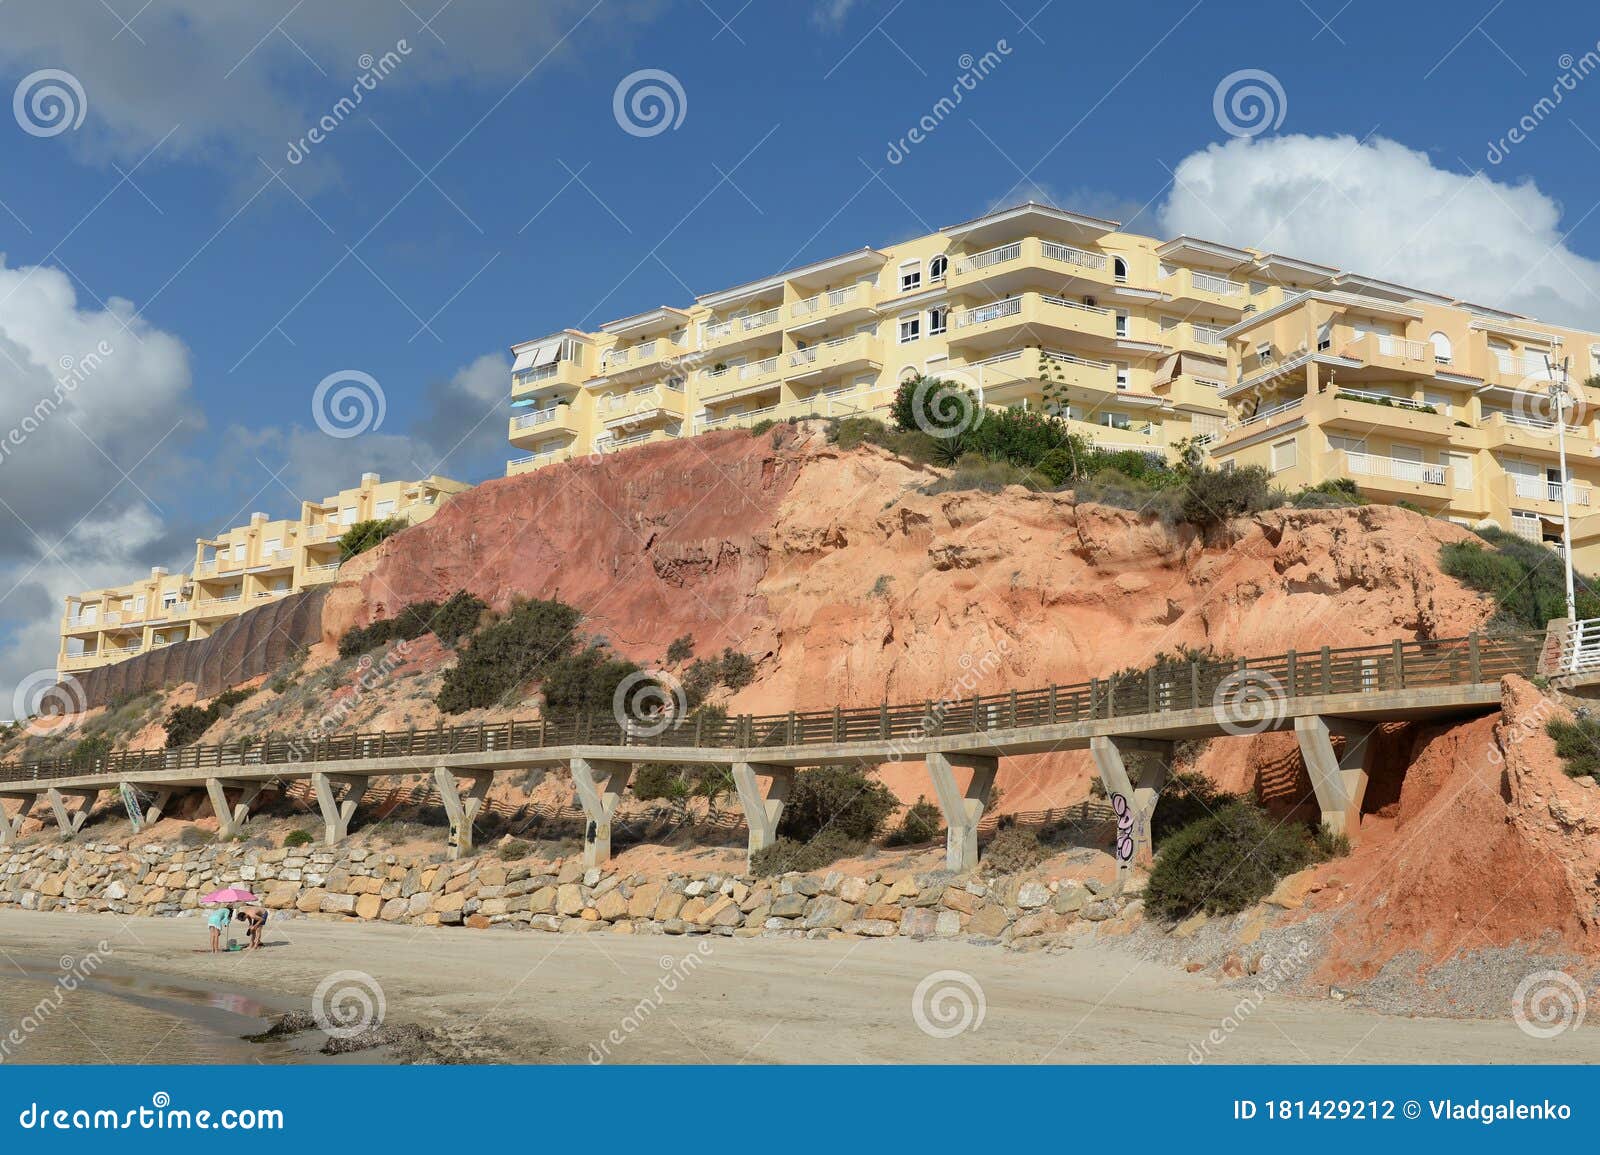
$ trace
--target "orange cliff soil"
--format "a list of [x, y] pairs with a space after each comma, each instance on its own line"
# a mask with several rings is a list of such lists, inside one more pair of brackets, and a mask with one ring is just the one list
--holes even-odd
[[[558, 597], [584, 610], [587, 629], [642, 665], [657, 665], [671, 639], [689, 633], [703, 655], [731, 644], [759, 661], [757, 680], [728, 703], [733, 711], [758, 713], [946, 698], [1086, 679], [1131, 666], [1186, 645], [1234, 655], [1467, 634], [1487, 619], [1488, 605], [1438, 569], [1439, 547], [1470, 535], [1448, 523], [1389, 507], [1323, 511], [1276, 510], [1239, 521], [1226, 541], [1208, 545], [1131, 511], [1077, 503], [1072, 493], [917, 492], [939, 474], [870, 446], [839, 451], [814, 427], [777, 427], [773, 433], [720, 432], [493, 481], [451, 500], [432, 518], [350, 564], [324, 604], [325, 639], [416, 602], [467, 589], [500, 609], [518, 597]], [[1066, 806], [1083, 798], [1091, 771], [1085, 753], [1010, 759], [1001, 768], [1002, 810], [1031, 812]], [[908, 802], [929, 791], [920, 766], [884, 767], [884, 778]], [[1231, 742], [1201, 767], [1220, 774], [1249, 758], [1244, 742]]]
[[1552, 718], [1570, 718], [1567, 708], [1520, 677], [1504, 679], [1501, 712], [1453, 725], [1418, 726], [1411, 734], [1403, 779], [1392, 783], [1396, 798], [1364, 817], [1355, 851], [1294, 880], [1310, 896], [1300, 916], [1328, 912], [1334, 918], [1318, 978], [1339, 984], [1367, 980], [1402, 952], [1419, 952], [1419, 966], [1441, 962], [1463, 952], [1517, 944], [1546, 951], [1600, 953], [1600, 785], [1567, 777], [1544, 726]]

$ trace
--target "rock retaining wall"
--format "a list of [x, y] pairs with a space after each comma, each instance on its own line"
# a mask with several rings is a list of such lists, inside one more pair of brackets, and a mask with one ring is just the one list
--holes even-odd
[[436, 927], [528, 929], [560, 933], [708, 934], [735, 937], [971, 938], [1027, 948], [1047, 946], [1101, 922], [1129, 930], [1142, 919], [1142, 902], [1132, 895], [1114, 896], [1098, 881], [1020, 876], [980, 881], [943, 872], [873, 871], [863, 876], [832, 871], [759, 880], [722, 873], [649, 876], [585, 869], [579, 859], [507, 862], [487, 856], [456, 862], [352, 847], [273, 849], [216, 844], [199, 847], [88, 844], [18, 849], [0, 859], [0, 908], [181, 917], [199, 914], [201, 895], [233, 884], [256, 892], [275, 917], [368, 920]]

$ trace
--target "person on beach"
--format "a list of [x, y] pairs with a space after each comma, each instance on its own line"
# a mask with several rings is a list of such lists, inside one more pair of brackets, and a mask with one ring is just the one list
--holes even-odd
[[252, 908], [242, 912], [241, 917], [244, 919], [247, 931], [247, 949], [251, 950], [258, 949], [262, 946], [262, 936], [267, 915], [265, 908]]
[[221, 944], [221, 936], [224, 929], [228, 927], [231, 921], [232, 913], [231, 909], [226, 906], [220, 906], [206, 918], [210, 931], [210, 951], [214, 953], [224, 950]]

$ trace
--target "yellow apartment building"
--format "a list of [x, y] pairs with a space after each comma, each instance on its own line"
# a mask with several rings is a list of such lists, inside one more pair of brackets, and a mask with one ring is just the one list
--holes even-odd
[[125, 585], [68, 596], [62, 622], [58, 672], [64, 674], [104, 665], [176, 642], [209, 636], [225, 621], [267, 601], [331, 581], [339, 567], [339, 537], [358, 521], [399, 517], [414, 525], [432, 516], [443, 500], [470, 487], [439, 475], [416, 481], [385, 481], [370, 472], [355, 486], [319, 502], [303, 502], [299, 520], [272, 520], [262, 513], [253, 514], [249, 523], [211, 538], [198, 539], [192, 572], [174, 575], [161, 568], [153, 568], [148, 578]]
[[[511, 441], [523, 454], [507, 465], [512, 475], [579, 456], [768, 419], [885, 413], [899, 382], [919, 373], [961, 381], [992, 407], [1041, 406], [1048, 394], [1064, 399], [1069, 424], [1099, 445], [1167, 454], [1184, 438], [1202, 437], [1217, 464], [1262, 464], [1287, 488], [1350, 477], [1373, 501], [1407, 501], [1473, 526], [1495, 524], [1537, 541], [1558, 538], [1561, 496], [1572, 502], [1577, 559], [1600, 568], [1600, 464], [1594, 405], [1600, 394], [1581, 383], [1600, 371], [1600, 337], [1294, 258], [1184, 236], [1166, 240], [1121, 231], [1115, 222], [1029, 202], [892, 246], [862, 249], [698, 298], [688, 308], [663, 307], [608, 323], [592, 333], [569, 329], [513, 346]], [[1577, 406], [1567, 417], [1569, 477], [1559, 475], [1545, 358], [1567, 362]]]

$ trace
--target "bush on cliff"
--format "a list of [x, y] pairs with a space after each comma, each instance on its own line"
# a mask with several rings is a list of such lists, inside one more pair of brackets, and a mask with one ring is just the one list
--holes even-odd
[[614, 710], [616, 692], [623, 681], [639, 671], [639, 665], [616, 656], [602, 646], [591, 645], [584, 649], [546, 664], [539, 676], [545, 703], [545, 714], [553, 719], [570, 720], [588, 715], [598, 721], [609, 720]]
[[643, 801], [661, 801], [669, 803], [681, 817], [691, 799], [704, 798], [714, 809], [719, 800], [732, 794], [735, 788], [730, 767], [725, 765], [699, 765], [695, 766], [661, 763], [645, 763], [635, 775], [631, 787], [635, 797]]
[[1155, 847], [1159, 850], [1172, 837], [1193, 824], [1207, 818], [1229, 804], [1240, 800], [1238, 796], [1221, 790], [1200, 772], [1189, 771], [1174, 775], [1161, 792], [1160, 800], [1151, 819], [1151, 833]]
[[553, 665], [577, 652], [580, 611], [557, 600], [534, 599], [516, 604], [503, 618], [479, 630], [459, 653], [457, 664], [445, 672], [436, 701], [441, 710], [451, 714], [508, 703], [519, 689], [544, 675]]
[[1349, 478], [1333, 478], [1303, 489], [1294, 496], [1291, 503], [1297, 508], [1308, 509], [1341, 508], [1363, 506], [1369, 503], [1362, 495], [1356, 482]]
[[1280, 503], [1271, 483], [1271, 474], [1262, 466], [1247, 466], [1230, 470], [1215, 469], [1203, 464], [1183, 471], [1180, 508], [1183, 520], [1205, 533], [1221, 527], [1233, 519], [1270, 508]]
[[777, 832], [780, 836], [807, 843], [826, 831], [833, 831], [853, 841], [869, 841], [879, 833], [888, 817], [899, 805], [893, 793], [882, 783], [853, 767], [834, 765], [801, 771], [796, 775], [791, 794], [780, 819]]
[[[1487, 528], [1476, 531], [1486, 545], [1469, 542], [1448, 543], [1441, 548], [1440, 564], [1443, 571], [1473, 589], [1491, 596], [1499, 607], [1496, 623], [1507, 628], [1544, 629], [1551, 620], [1566, 616], [1564, 571], [1560, 556], [1548, 548], [1499, 529]], [[1600, 617], [1600, 600], [1593, 577], [1576, 574], [1578, 618]]]
[[193, 705], [174, 707], [163, 724], [167, 734], [166, 748], [176, 748], [191, 744], [204, 734], [214, 723], [229, 712], [232, 707], [245, 700], [254, 693], [254, 689], [231, 689], [218, 695], [204, 708]]
[[757, 877], [770, 877], [793, 871], [806, 872], [819, 870], [841, 859], [858, 854], [864, 849], [864, 844], [836, 830], [829, 830], [808, 841], [780, 837], [751, 856], [751, 871]]
[[1029, 870], [1043, 862], [1048, 854], [1036, 833], [1011, 826], [999, 831], [984, 850], [982, 861], [985, 870], [992, 874], [1011, 874]]
[[341, 553], [341, 563], [374, 547], [384, 540], [406, 528], [407, 522], [401, 518], [361, 520], [350, 527], [338, 540]]
[[353, 628], [340, 638], [338, 647], [341, 657], [353, 657], [394, 640], [410, 641], [432, 631], [443, 645], [453, 646], [463, 637], [474, 630], [488, 606], [480, 599], [464, 591], [459, 591], [443, 603], [427, 600], [411, 604], [394, 617], [373, 622], [364, 627]]
[[937, 805], [919, 796], [917, 802], [911, 806], [896, 827], [885, 840], [885, 845], [892, 847], [918, 845], [932, 841], [940, 836], [944, 830], [942, 815]]
[[314, 842], [314, 837], [310, 832], [300, 829], [288, 831], [283, 840], [282, 844], [283, 848], [292, 848], [309, 845]]
[[1566, 774], [1575, 778], [1588, 776], [1600, 780], [1600, 720], [1586, 716], [1569, 721], [1562, 719], [1551, 719], [1547, 724], [1546, 731], [1555, 742], [1557, 754], [1562, 760]]
[[1241, 911], [1270, 894], [1279, 878], [1304, 868], [1318, 857], [1306, 829], [1298, 824], [1281, 825], [1259, 806], [1245, 801], [1232, 801], [1208, 817], [1192, 823], [1169, 838], [1158, 854], [1145, 891], [1146, 908], [1156, 917], [1173, 922], [1200, 912], [1223, 916]]

